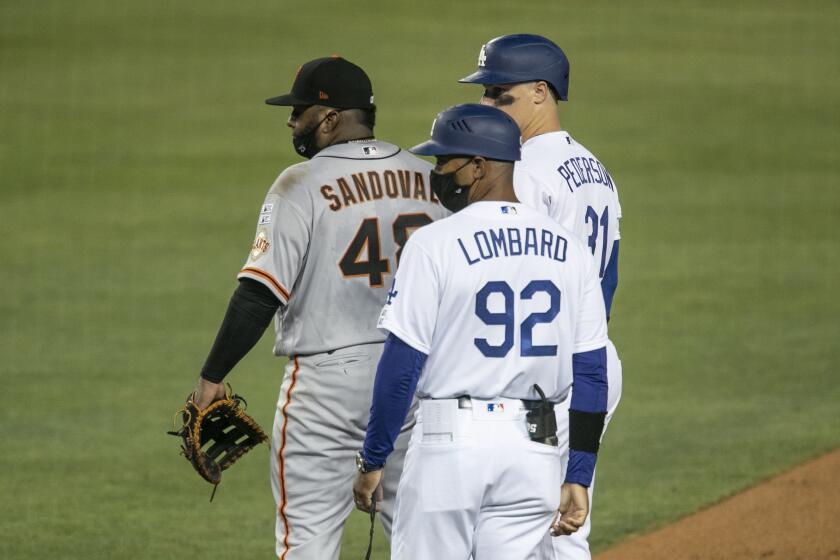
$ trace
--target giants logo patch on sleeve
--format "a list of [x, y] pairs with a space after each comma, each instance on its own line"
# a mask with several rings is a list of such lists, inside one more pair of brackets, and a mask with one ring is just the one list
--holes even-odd
[[267, 230], [261, 229], [258, 233], [251, 249], [250, 256], [251, 260], [256, 260], [266, 253], [270, 247], [270, 243], [268, 240]]

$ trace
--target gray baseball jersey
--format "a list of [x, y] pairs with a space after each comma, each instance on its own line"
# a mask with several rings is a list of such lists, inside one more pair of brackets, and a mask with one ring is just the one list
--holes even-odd
[[378, 315], [388, 296], [388, 289], [403, 247], [412, 231], [448, 214], [431, 191], [428, 179], [431, 165], [394, 145], [382, 141], [368, 140], [330, 146], [308, 161], [287, 168], [272, 185], [260, 210], [255, 241], [238, 278], [250, 278], [266, 285], [283, 304], [276, 317], [275, 355], [314, 354], [354, 345], [384, 341], [385, 334], [376, 327]]

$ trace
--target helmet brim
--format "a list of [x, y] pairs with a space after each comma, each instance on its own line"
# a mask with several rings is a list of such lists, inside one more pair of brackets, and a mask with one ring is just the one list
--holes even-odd
[[464, 153], [463, 149], [459, 150], [451, 147], [449, 147], [434, 140], [428, 140], [409, 149], [410, 152], [416, 155], [428, 156], [459, 155]]
[[484, 85], [493, 84], [503, 84], [520, 83], [524, 81], [532, 81], [510, 73], [498, 72], [491, 71], [484, 69], [479, 70], [459, 80], [459, 83], [471, 83]]
[[531, 75], [526, 76], [510, 73], [489, 71], [485, 69], [479, 69], [479, 70], [459, 80], [459, 83], [471, 83], [483, 85], [492, 85], [515, 84], [540, 81], [545, 81], [550, 84], [557, 97], [560, 101], [567, 101], [569, 97], [565, 94], [560, 94], [552, 83], [542, 78], [535, 78]]

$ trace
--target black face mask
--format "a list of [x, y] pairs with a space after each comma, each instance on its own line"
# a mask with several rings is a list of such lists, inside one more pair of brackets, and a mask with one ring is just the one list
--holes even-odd
[[454, 171], [447, 173], [438, 173], [432, 170], [430, 174], [430, 185], [432, 190], [446, 209], [454, 213], [460, 211], [468, 205], [468, 191], [476, 181], [468, 185], [459, 185], [455, 179], [455, 174], [473, 161], [470, 159], [463, 165]]
[[326, 113], [328, 114], [319, 122], [298, 135], [292, 134], [292, 142], [296, 152], [307, 159], [310, 159], [316, 155], [320, 150], [317, 146], [317, 142], [315, 136], [316, 132], [320, 126], [328, 117], [330, 113]]

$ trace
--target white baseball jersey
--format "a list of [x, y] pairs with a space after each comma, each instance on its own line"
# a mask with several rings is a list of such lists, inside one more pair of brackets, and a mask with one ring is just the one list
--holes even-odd
[[446, 399], [466, 395], [481, 399], [501, 398], [536, 399], [532, 385], [539, 384], [551, 402], [560, 402], [572, 384], [572, 354], [604, 347], [607, 341], [606, 315], [598, 274], [585, 247], [567, 229], [525, 205], [490, 201], [474, 203], [455, 215], [418, 230], [407, 243], [392, 289], [378, 324], [428, 356], [417, 387], [418, 398]]
[[384, 336], [376, 327], [376, 317], [385, 301], [392, 275], [407, 239], [414, 230], [448, 214], [433, 194], [428, 183], [430, 164], [392, 144], [370, 140], [334, 145], [323, 150], [310, 160], [287, 168], [271, 187], [260, 210], [255, 241], [238, 278], [249, 278], [265, 284], [283, 304], [277, 314], [275, 355], [313, 354], [355, 345], [384, 341]]
[[[522, 159], [515, 164], [514, 187], [519, 200], [545, 214], [574, 232], [575, 237], [586, 244], [593, 266], [597, 268], [599, 276], [603, 277], [612, 256], [615, 241], [620, 238], [619, 225], [621, 210], [615, 183], [603, 164], [590, 152], [563, 130], [532, 137], [522, 145]], [[553, 539], [557, 557], [572, 560], [587, 560], [591, 558], [588, 541], [591, 525], [591, 509], [584, 526], [571, 536]], [[608, 404], [605, 428], [610, 421], [620, 400], [622, 383], [622, 366], [612, 342], [607, 345]], [[560, 445], [568, 454], [569, 428], [569, 416], [567, 410], [571, 403], [569, 398], [564, 406], [556, 409]], [[594, 479], [589, 488], [590, 505], [593, 503]]]
[[610, 260], [614, 241], [620, 239], [619, 224], [621, 212], [616, 185], [606, 169], [596, 157], [564, 131], [540, 134], [523, 143], [521, 160], [515, 164], [514, 186], [517, 197], [523, 203], [544, 213], [573, 232], [577, 237], [585, 242], [602, 278]]

